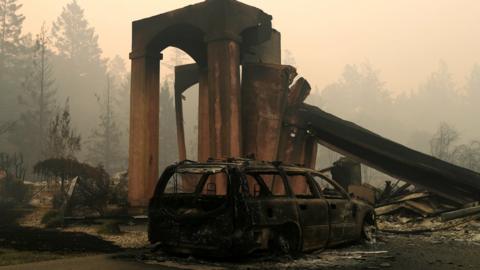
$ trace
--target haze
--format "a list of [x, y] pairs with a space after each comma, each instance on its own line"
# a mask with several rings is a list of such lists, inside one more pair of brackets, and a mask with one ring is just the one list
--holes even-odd
[[[313, 85], [321, 89], [338, 78], [346, 64], [370, 63], [375, 69], [379, 69], [382, 80], [386, 82], [386, 87], [395, 95], [402, 92], [414, 90], [438, 65], [441, 60], [446, 62], [455, 82], [462, 84], [474, 63], [480, 62], [480, 2], [473, 0], [422, 0], [387, 1], [379, 0], [327, 0], [323, 1], [313, 0], [288, 1], [268, 0], [245, 0], [244, 3], [257, 6], [273, 16], [274, 27], [281, 31], [283, 48], [291, 51], [295, 58], [298, 69]], [[160, 0], [101, 0], [78, 0], [79, 5], [85, 10], [85, 16], [99, 36], [99, 45], [103, 49], [105, 57], [112, 57], [117, 54], [124, 58], [128, 57], [131, 41], [131, 21], [154, 15], [195, 3], [200, 1]], [[23, 0], [22, 12], [26, 17], [24, 25], [24, 32], [37, 33], [43, 20], [49, 25], [61, 12], [69, 0]]]

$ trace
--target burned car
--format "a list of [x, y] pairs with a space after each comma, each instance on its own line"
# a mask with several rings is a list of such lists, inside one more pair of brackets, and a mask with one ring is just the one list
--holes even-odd
[[232, 160], [228, 161], [210, 161], [205, 163], [183, 162], [167, 167], [160, 178], [149, 206], [149, 239], [151, 243], [158, 243], [161, 248], [170, 252], [219, 256], [244, 255], [257, 251], [274, 251], [284, 253], [292, 253], [315, 250], [350, 241], [360, 240], [375, 223], [374, 211], [368, 204], [352, 199], [337, 183], [315, 170], [276, 162], [260, 162], [248, 160]]

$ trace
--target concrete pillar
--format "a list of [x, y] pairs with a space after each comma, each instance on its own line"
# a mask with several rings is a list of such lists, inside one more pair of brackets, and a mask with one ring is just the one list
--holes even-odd
[[210, 136], [213, 143], [211, 146], [211, 153], [217, 158], [238, 157], [241, 153], [241, 112], [240, 79], [239, 68], [240, 54], [239, 45], [236, 41], [221, 39], [212, 41], [208, 43], [208, 87], [210, 111], [209, 112]]
[[243, 156], [247, 155], [254, 154], [257, 160], [271, 161], [277, 160], [283, 116], [284, 115], [289, 87], [289, 75], [288, 71], [289, 67], [280, 65], [268, 64], [244, 64], [242, 75], [242, 96], [243, 146]]
[[201, 68], [199, 74], [199, 91], [198, 122], [198, 149], [197, 156], [198, 161], [203, 162], [207, 161], [208, 158], [213, 156], [211, 150], [210, 143], [211, 139], [210, 132], [209, 100], [208, 81], [208, 68]]
[[158, 155], [159, 143], [159, 63], [161, 55], [151, 55], [147, 54], [137, 55], [132, 53], [130, 57], [132, 61], [131, 72], [131, 91], [130, 114], [129, 168], [129, 192], [128, 194], [129, 202], [132, 207], [143, 207], [148, 205], [148, 202], [152, 195], [158, 176], [158, 167], [159, 159]]

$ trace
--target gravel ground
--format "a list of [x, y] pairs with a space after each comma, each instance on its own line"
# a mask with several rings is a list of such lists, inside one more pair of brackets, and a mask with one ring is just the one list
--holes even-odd
[[135, 259], [147, 264], [157, 264], [163, 266], [200, 270], [207, 269], [236, 269], [241, 270], [280, 269], [316, 269], [320, 270], [329, 269], [390, 269], [397, 270], [414, 269], [423, 270], [480, 269], [480, 260], [478, 256], [480, 249], [480, 245], [473, 242], [452, 239], [447, 241], [440, 242], [428, 235], [415, 235], [409, 236], [405, 235], [379, 234], [379, 241], [375, 244], [367, 244], [342, 247], [303, 255], [297, 258], [285, 257], [266, 257], [230, 262], [226, 261], [220, 262], [191, 257], [176, 257], [158, 253], [154, 254], [146, 251]]
[[272, 256], [253, 257], [240, 261], [214, 261], [201, 258], [168, 256], [160, 252], [154, 253], [145, 248], [148, 244], [145, 225], [121, 226], [121, 235], [103, 235], [97, 233], [98, 226], [77, 225], [55, 230], [44, 229], [38, 220], [43, 214], [35, 213], [20, 222], [23, 227], [3, 228], [0, 232], [0, 248], [5, 248], [9, 251], [16, 250], [28, 254], [32, 252], [47, 252], [46, 258], [51, 255], [62, 257], [86, 256], [90, 255], [126, 251], [122, 257], [143, 264], [199, 270], [208, 269], [237, 269], [241, 270], [272, 269], [396, 269], [433, 269], [437, 270], [464, 269], [480, 269], [480, 222], [472, 220], [448, 229], [433, 232], [413, 233], [415, 231], [441, 227], [446, 224], [434, 219], [401, 222], [389, 220], [380, 220], [379, 225], [381, 229], [397, 230], [400, 234], [380, 232], [375, 244], [352, 245], [305, 254], [296, 258]]

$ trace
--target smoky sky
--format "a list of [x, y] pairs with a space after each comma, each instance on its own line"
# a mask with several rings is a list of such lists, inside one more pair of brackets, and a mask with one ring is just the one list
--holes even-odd
[[[447, 63], [455, 81], [461, 85], [473, 64], [480, 62], [480, 0], [388, 0], [300, 0], [296, 1], [272, 0], [245, 0], [241, 2], [259, 7], [273, 16], [273, 26], [282, 32], [282, 47], [292, 52], [300, 73], [314, 85], [321, 89], [338, 78], [346, 64], [369, 63], [380, 71], [380, 75], [387, 88], [395, 94], [414, 90], [442, 60]], [[112, 57], [117, 54], [124, 58], [128, 57], [131, 41], [131, 21], [165, 12], [198, 2], [193, 0], [76, 0], [84, 8], [86, 17], [99, 36], [99, 42], [105, 57]], [[62, 9], [70, 0], [22, 0], [22, 11], [26, 18], [23, 31], [37, 33], [43, 21], [49, 24], [60, 14]]]

